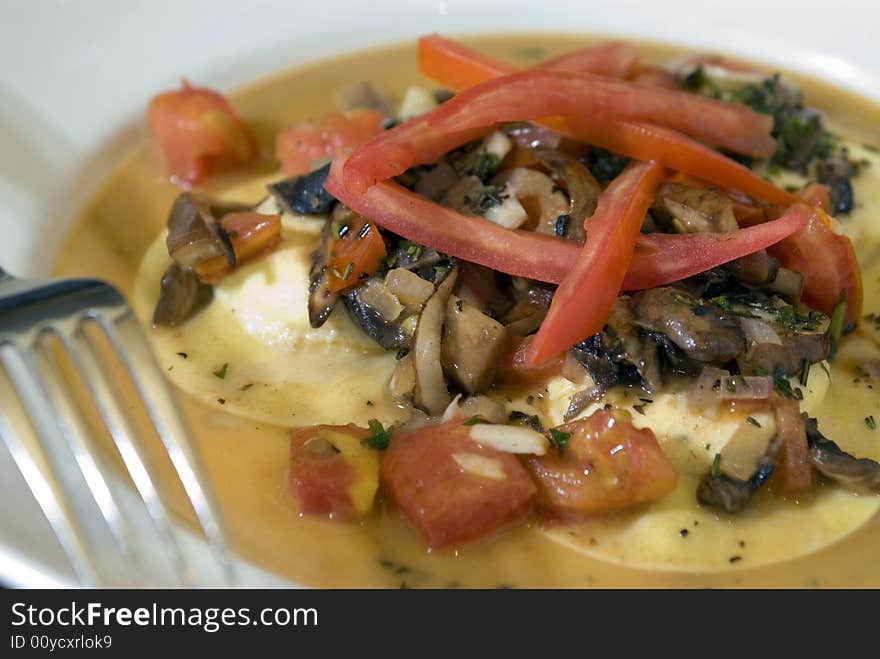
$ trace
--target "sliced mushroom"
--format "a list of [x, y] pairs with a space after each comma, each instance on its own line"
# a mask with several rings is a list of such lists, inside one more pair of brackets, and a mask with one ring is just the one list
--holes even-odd
[[743, 510], [753, 495], [767, 480], [773, 473], [780, 444], [779, 439], [775, 439], [769, 443], [767, 452], [759, 461], [756, 470], [748, 480], [741, 480], [724, 474], [717, 470], [713, 470], [700, 484], [697, 491], [697, 497], [700, 502], [723, 510], [728, 513], [734, 514]]
[[506, 331], [504, 326], [461, 298], [450, 296], [446, 304], [446, 322], [442, 340], [442, 363], [444, 372], [462, 389], [468, 394], [472, 395], [486, 391], [494, 380], [495, 370], [505, 345]]
[[189, 192], [180, 194], [171, 207], [167, 220], [168, 233], [166, 244], [170, 257], [186, 268], [193, 268], [210, 259], [220, 256], [224, 258], [230, 267], [235, 267], [236, 261], [232, 246], [228, 238], [219, 226], [219, 220], [228, 213], [247, 211], [251, 209], [249, 205], [220, 202], [199, 194]]
[[329, 212], [336, 200], [333, 196], [324, 189], [324, 184], [329, 173], [330, 163], [305, 175], [287, 179], [268, 185], [267, 188], [270, 193], [277, 201], [283, 210], [296, 214], [323, 214]]
[[333, 240], [332, 222], [327, 222], [323, 227], [319, 244], [311, 256], [311, 265], [309, 277], [309, 295], [308, 306], [310, 325], [315, 328], [321, 327], [326, 321], [339, 299], [339, 294], [331, 291], [329, 287], [329, 279], [327, 268], [329, 253]]
[[739, 228], [733, 212], [732, 203], [729, 198], [711, 191], [691, 186], [674, 183], [665, 183], [658, 187], [652, 209], [655, 218], [671, 226], [679, 233], [724, 233], [734, 231]]
[[175, 262], [164, 273], [161, 280], [159, 298], [152, 319], [153, 325], [176, 326], [187, 320], [211, 300], [213, 291], [213, 287], [201, 283], [195, 272]]
[[584, 221], [595, 213], [602, 187], [586, 166], [577, 159], [559, 151], [537, 150], [536, 155], [542, 164], [554, 172], [557, 182], [563, 187], [569, 198], [568, 220], [560, 223], [558, 215], [554, 229], [556, 234], [581, 244], [586, 240]]
[[[342, 293], [343, 300], [351, 318], [363, 331], [385, 349], [409, 349], [413, 345], [412, 333], [407, 331], [408, 327], [404, 318], [387, 319], [388, 307], [393, 307], [393, 303], [378, 309], [370, 303], [372, 298], [369, 281], [363, 285], [355, 286], [345, 289]], [[375, 285], [384, 287], [384, 283], [377, 277]]]
[[726, 313], [719, 307], [707, 301], [695, 298], [683, 290], [670, 287], [660, 287], [636, 293], [633, 297], [633, 305], [639, 324], [645, 327], [665, 334], [690, 358], [703, 362], [727, 362], [743, 354], [746, 347], [744, 335], [735, 317]]
[[834, 442], [826, 438], [818, 429], [817, 420], [804, 414], [804, 418], [810, 452], [810, 461], [814, 468], [828, 478], [835, 481], [856, 492], [871, 494], [880, 494], [880, 463], [867, 458], [857, 458], [845, 452]]

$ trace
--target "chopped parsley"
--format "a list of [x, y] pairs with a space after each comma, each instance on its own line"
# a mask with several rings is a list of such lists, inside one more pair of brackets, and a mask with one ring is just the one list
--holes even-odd
[[791, 399], [796, 398], [796, 396], [786, 375], [784, 369], [780, 368], [777, 368], [772, 375], [775, 388], [786, 397]]
[[865, 417], [865, 422], [869, 429], [873, 430], [877, 428], [877, 424], [875, 419], [873, 415], [868, 415], [870, 416]]
[[228, 363], [224, 363], [218, 370], [212, 372], [214, 376], [220, 379], [225, 379], [227, 373], [228, 367]]
[[748, 416], [747, 418], [746, 416], [746, 421], [752, 425], [758, 428], [762, 427], [759, 421], [753, 417], [752, 416]]
[[572, 434], [571, 432], [562, 431], [552, 427], [549, 431], [551, 439], [558, 449], [560, 453], [563, 453]]
[[491, 424], [491, 422], [479, 416], [480, 415], [475, 415], [466, 420], [463, 425], [468, 426], [473, 426], [479, 424]]
[[381, 422], [374, 418], [369, 420], [368, 424], [371, 435], [362, 441], [363, 444], [372, 448], [383, 450], [388, 447], [391, 437], [391, 431], [385, 429]]
[[847, 304], [846, 299], [842, 298], [834, 307], [831, 314], [831, 322], [829, 331], [830, 341], [830, 354], [833, 355], [836, 351], [837, 346], [843, 333]]
[[495, 153], [481, 152], [467, 165], [463, 173], [466, 175], [472, 175], [476, 176], [482, 180], [495, 172], [502, 161]]

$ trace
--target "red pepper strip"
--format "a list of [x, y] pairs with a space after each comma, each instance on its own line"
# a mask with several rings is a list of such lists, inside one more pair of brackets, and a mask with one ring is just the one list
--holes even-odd
[[586, 72], [616, 78], [625, 78], [630, 74], [638, 58], [637, 50], [631, 44], [624, 42], [608, 42], [594, 47], [577, 50], [545, 61], [538, 65], [541, 68]]
[[[614, 121], [600, 116], [590, 116], [582, 121], [572, 117], [556, 117], [540, 122], [567, 136], [608, 149], [616, 153], [641, 160], [655, 160], [663, 165], [707, 180], [726, 189], [735, 190], [755, 198], [786, 207], [798, 202], [798, 198], [770, 183], [739, 163], [679, 132], [649, 124], [624, 121]], [[471, 85], [515, 72], [516, 68], [509, 64], [492, 60], [478, 52], [436, 35], [419, 39], [419, 67], [421, 72], [456, 91], [460, 91]], [[569, 60], [564, 57], [541, 64], [545, 69], [553, 67], [584, 71], [589, 69], [577, 68], [578, 58], [575, 52]]]
[[642, 290], [681, 280], [776, 244], [790, 236], [796, 237], [801, 230], [808, 226], [810, 211], [806, 206], [800, 204], [789, 209], [780, 218], [728, 233], [689, 234], [685, 235], [652, 233], [639, 235], [632, 262], [622, 286], [622, 290]]
[[[786, 267], [801, 273], [804, 278], [803, 300], [810, 306], [830, 315], [842, 298], [847, 302], [845, 317], [846, 322], [859, 322], [862, 314], [863, 290], [857, 258], [851, 241], [834, 227], [838, 223], [820, 208], [808, 206], [802, 203], [789, 210], [801, 209], [808, 220], [805, 229], [772, 246], [768, 252]], [[737, 217], [742, 225], [760, 220], [761, 214], [754, 213]]]
[[[511, 274], [553, 283], [561, 283], [579, 257], [581, 248], [570, 242], [533, 232], [508, 230], [479, 216], [466, 216], [428, 200], [391, 181], [379, 182], [362, 195], [348, 190], [342, 182], [343, 157], [336, 157], [325, 185], [328, 192], [353, 210], [395, 233], [415, 242], [429, 245], [441, 252]], [[727, 234], [694, 234], [684, 235], [662, 234], [639, 235], [635, 252], [623, 285], [624, 291], [651, 288], [682, 279], [767, 247], [805, 227], [807, 220], [804, 210], [788, 212], [779, 219]]]
[[601, 193], [596, 211], [585, 223], [587, 238], [578, 258], [555, 292], [547, 315], [530, 345], [525, 360], [526, 365], [537, 365], [563, 352], [579, 341], [601, 330], [616, 299], [628, 269], [645, 214], [653, 200], [654, 192], [662, 174], [662, 167], [655, 163], [641, 163], [633, 162]]
[[345, 167], [346, 187], [356, 192], [363, 192], [377, 181], [392, 178], [412, 166], [436, 161], [444, 153], [468, 141], [473, 135], [472, 131], [503, 122], [528, 120], [561, 115], [590, 116], [590, 120], [609, 122], [620, 120], [649, 121], [690, 132], [695, 136], [736, 151], [755, 156], [766, 156], [775, 152], [775, 142], [769, 134], [772, 127], [772, 117], [754, 112], [748, 108], [685, 93], [647, 87], [628, 82], [589, 74], [545, 69], [534, 69], [495, 78], [465, 90], [430, 112], [377, 136], [354, 152]]
[[[496, 60], [459, 43], [436, 34], [419, 37], [417, 58], [419, 70], [452, 89], [458, 91], [502, 75], [517, 72], [517, 67]], [[590, 73], [615, 77], [625, 77], [631, 70], [637, 59], [637, 52], [630, 44], [623, 42], [609, 42], [592, 47], [577, 50], [539, 64], [540, 68], [551, 68]]]
[[758, 113], [746, 107], [686, 93], [636, 85], [630, 82], [579, 72], [544, 69], [534, 69], [501, 76], [464, 90], [429, 114], [429, 124], [444, 132], [456, 132], [500, 122], [528, 120], [554, 116], [568, 116], [579, 117], [597, 115], [611, 120], [647, 121], [677, 129], [716, 145], [756, 157], [770, 156], [775, 150], [775, 141], [770, 137], [773, 121], [770, 116]]

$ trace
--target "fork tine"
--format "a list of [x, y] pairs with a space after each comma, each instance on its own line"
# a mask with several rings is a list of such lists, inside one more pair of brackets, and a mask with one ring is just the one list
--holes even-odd
[[95, 501], [103, 515], [119, 550], [126, 560], [128, 577], [132, 575], [131, 566], [135, 567], [138, 574], [144, 575], [143, 565], [132, 541], [133, 534], [117, 502], [120, 498], [121, 479], [107, 476], [108, 467], [86, 426], [78, 407], [72, 400], [63, 380], [59, 366], [44, 340], [50, 334], [55, 336], [69, 358], [74, 359], [70, 344], [63, 333], [54, 328], [45, 330], [34, 346], [35, 361], [43, 374], [47, 393], [58, 413], [57, 420]]
[[[194, 509], [212, 552], [228, 584], [236, 583], [237, 575], [227, 553], [226, 533], [220, 517], [217, 513], [219, 506], [210, 487], [198, 452], [193, 444], [181, 414], [164, 376], [158, 366], [139, 325], [130, 310], [126, 311], [115, 319], [115, 330], [103, 316], [96, 318], [111, 342], [137, 388], [152, 421]], [[133, 363], [143, 366], [136, 372]]]
[[96, 354], [96, 350], [80, 325], [73, 333], [69, 353], [104, 421], [155, 528], [163, 540], [163, 545], [180, 583], [186, 585], [190, 581], [184, 556], [173, 530], [172, 524], [146, 463], [147, 459], [137, 439], [137, 434], [127, 412]]
[[[95, 554], [89, 548], [82, 524], [78, 529], [70, 520], [94, 519], [95, 515], [77, 494], [83, 491], [82, 481], [83, 477], [76, 462], [63, 459], [69, 453], [63, 442], [56, 441], [60, 431], [51, 412], [52, 406], [34, 366], [24, 352], [9, 343], [1, 343], [0, 348], [0, 363], [5, 369], [34, 427], [41, 454], [51, 473], [56, 486], [49, 481], [29, 450], [17, 436], [4, 416], [0, 413], [0, 433], [6, 446], [46, 517], [82, 585], [102, 585]], [[60, 501], [67, 502], [69, 507], [61, 506]], [[63, 495], [57, 496], [56, 487]]]

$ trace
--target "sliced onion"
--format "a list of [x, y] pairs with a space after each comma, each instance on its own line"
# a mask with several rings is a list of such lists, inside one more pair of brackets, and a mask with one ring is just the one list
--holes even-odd
[[755, 345], [765, 344], [782, 345], [782, 340], [772, 327], [766, 322], [757, 318], [740, 317], [739, 321], [748, 342]]
[[706, 409], [714, 407], [721, 401], [730, 400], [766, 400], [770, 398], [773, 392], [773, 379], [769, 376], [744, 376], [740, 375], [732, 376], [728, 371], [714, 368], [706, 367], [689, 393], [689, 403], [699, 409]]
[[487, 396], [480, 395], [469, 397], [461, 401], [462, 395], [458, 394], [443, 413], [441, 421], [447, 421], [455, 419], [468, 419], [476, 417], [492, 423], [503, 423], [506, 419], [505, 411], [501, 405]]
[[361, 299], [368, 306], [378, 312], [383, 319], [390, 322], [396, 320], [400, 315], [404, 308], [398, 299], [380, 279], [371, 279], [363, 285], [361, 293]]
[[441, 363], [441, 343], [446, 303], [457, 277], [457, 270], [453, 269], [440, 284], [435, 292], [426, 302], [418, 321], [415, 333], [413, 353], [416, 380], [414, 400], [415, 404], [435, 416], [441, 415], [450, 403], [451, 399], [445, 383]]
[[423, 304], [431, 295], [435, 291], [432, 283], [420, 277], [414, 273], [404, 268], [395, 268], [388, 271], [385, 278], [385, 284], [391, 293], [395, 295], [399, 301], [408, 306], [417, 306]]

